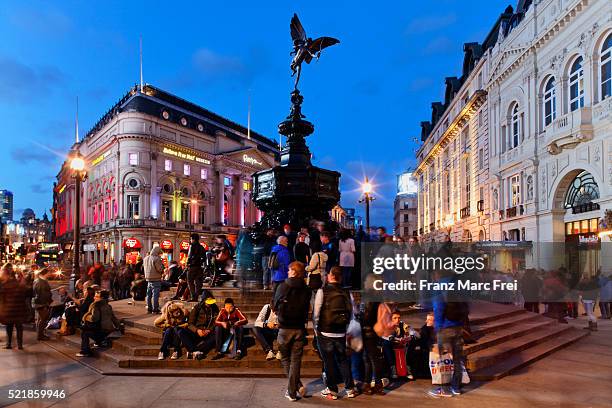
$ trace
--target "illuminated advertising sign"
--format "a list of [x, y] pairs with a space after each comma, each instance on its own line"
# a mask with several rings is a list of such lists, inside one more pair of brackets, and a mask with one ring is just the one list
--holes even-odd
[[123, 242], [123, 246], [127, 248], [134, 249], [138, 249], [142, 248], [142, 245], [138, 239], [134, 238], [125, 238]]
[[178, 151], [168, 147], [164, 147], [162, 151], [165, 154], [177, 157], [183, 159], [194, 161], [196, 162], [205, 164], [210, 165], [211, 163], [210, 161], [204, 158], [191, 154]]
[[106, 158], [111, 154], [111, 151], [108, 151], [104, 153], [92, 160], [91, 165], [92, 166], [94, 166], [98, 164]]
[[173, 247], [173, 245], [171, 241], [169, 240], [162, 240], [160, 246], [163, 250], [171, 250]]
[[413, 177], [413, 172], [408, 172], [399, 175], [398, 178], [398, 185], [397, 183], [398, 194], [402, 194], [415, 193], [417, 192], [418, 188], [416, 181]]
[[245, 163], [253, 165], [263, 166], [263, 163], [252, 157], [244, 153], [242, 158]]

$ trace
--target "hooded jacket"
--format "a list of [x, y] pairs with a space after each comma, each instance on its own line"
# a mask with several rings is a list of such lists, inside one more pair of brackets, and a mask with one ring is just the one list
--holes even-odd
[[287, 247], [283, 245], [277, 244], [272, 249], [271, 254], [277, 253], [278, 268], [272, 270], [273, 275], [272, 280], [274, 282], [281, 282], [288, 278], [288, 267], [291, 261], [291, 256], [289, 251]]
[[161, 281], [164, 269], [164, 265], [160, 255], [162, 251], [160, 247], [156, 246], [151, 249], [151, 250], [149, 255], [144, 258], [143, 263], [145, 278], [148, 282], [156, 282]]
[[83, 318], [83, 322], [91, 323], [98, 327], [104, 332], [109, 333], [119, 328], [120, 323], [114, 314], [112, 308], [106, 299], [101, 299], [93, 302], [90, 306], [88, 311]]

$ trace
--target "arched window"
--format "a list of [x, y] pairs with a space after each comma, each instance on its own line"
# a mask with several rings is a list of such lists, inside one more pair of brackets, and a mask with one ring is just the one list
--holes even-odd
[[569, 186], [565, 196], [564, 205], [566, 209], [588, 204], [600, 198], [599, 188], [593, 177], [589, 172], [583, 171], [573, 180]]
[[584, 107], [584, 91], [583, 68], [583, 57], [578, 57], [571, 66], [569, 78], [569, 96], [570, 112], [580, 108]]
[[510, 144], [509, 148], [511, 149], [515, 148], [519, 145], [521, 128], [520, 123], [520, 117], [518, 103], [515, 103], [512, 109], [511, 118], [511, 127]]
[[609, 34], [602, 46], [600, 61], [601, 95], [601, 101], [608, 97], [612, 96], [612, 34]]
[[544, 105], [543, 109], [544, 113], [544, 126], [549, 126], [556, 117], [556, 101], [555, 80], [552, 76], [546, 83], [544, 91]]

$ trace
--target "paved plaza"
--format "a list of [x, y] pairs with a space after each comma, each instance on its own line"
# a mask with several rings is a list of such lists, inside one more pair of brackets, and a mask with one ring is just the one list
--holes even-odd
[[[47, 344], [33, 344], [33, 333], [29, 331], [26, 338], [26, 352], [0, 350], [0, 406], [29, 407], [191, 407], [269, 407], [286, 406], [292, 403], [283, 398], [285, 383], [283, 379], [156, 377], [128, 376], [103, 376], [58, 352]], [[400, 385], [385, 396], [360, 396], [353, 400], [325, 401], [317, 395], [323, 385], [316, 379], [308, 379], [309, 390], [314, 396], [293, 404], [313, 406], [328, 406], [350, 404], [354, 406], [400, 406], [409, 402], [420, 407], [440, 406], [463, 407], [609, 407], [612, 401], [612, 320], [600, 321], [598, 331], [563, 350], [559, 351], [524, 369], [498, 381], [470, 384], [463, 396], [437, 400], [424, 395], [431, 385], [425, 380]], [[64, 389], [67, 395], [66, 400], [30, 401], [8, 400], [8, 391], [18, 389]], [[569, 323], [582, 327], [586, 322], [582, 319]]]

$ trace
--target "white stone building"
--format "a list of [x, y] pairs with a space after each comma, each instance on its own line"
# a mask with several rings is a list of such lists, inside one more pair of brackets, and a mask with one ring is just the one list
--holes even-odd
[[[111, 109], [75, 147], [85, 159], [88, 178], [83, 184], [80, 211], [84, 262], [117, 262], [129, 253], [138, 251], [142, 256], [155, 244], [160, 244], [171, 258], [179, 259], [190, 233], [199, 232], [208, 242], [215, 233], [235, 234], [241, 226], [250, 225], [259, 220], [260, 214], [250, 199], [252, 174], [278, 163], [278, 147], [275, 142], [205, 109], [152, 86], [145, 85], [143, 93], [135, 87]], [[74, 217], [74, 180], [67, 160], [59, 172], [54, 192], [54, 230], [57, 241], [65, 243], [64, 249], [71, 249]]]
[[[461, 183], [450, 185], [463, 198], [452, 201], [449, 212], [436, 194], [439, 189], [444, 193], [444, 181], [439, 183], [437, 177], [445, 158], [443, 135], [453, 132], [453, 118], [462, 102], [463, 93], [448, 102], [441, 120], [437, 121], [419, 153], [419, 172], [424, 176], [420, 188], [420, 230], [422, 234], [439, 234], [440, 230], [449, 229], [454, 240], [485, 240], [509, 242], [532, 242], [532, 250], [522, 262], [528, 267], [576, 264], [583, 270], [595, 271], [602, 265], [598, 233], [606, 209], [612, 209], [612, 55], [612, 2], [601, 0], [554, 0], [526, 1], [520, 0], [515, 11], [510, 7], [501, 15], [483, 45], [483, 55], [472, 72], [482, 76], [482, 86], [475, 86], [474, 75], [462, 79], [462, 90], [483, 89], [485, 97], [482, 125], [474, 128], [474, 114], [468, 118], [472, 145], [468, 145], [462, 158], [470, 163], [459, 167]], [[561, 243], [566, 256], [553, 258], [553, 252], [561, 247], [545, 243]], [[467, 213], [456, 214], [457, 208], [468, 208]], [[517, 265], [508, 262], [503, 266], [515, 270]], [[583, 245], [584, 250], [576, 250], [577, 243], [592, 244]], [[468, 168], [474, 175], [467, 176]]]

